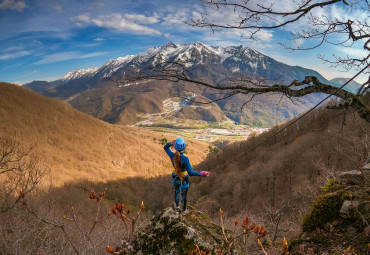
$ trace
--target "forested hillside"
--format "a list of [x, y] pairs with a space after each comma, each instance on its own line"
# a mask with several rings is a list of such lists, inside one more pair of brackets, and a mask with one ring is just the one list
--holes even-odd
[[[80, 112], [72, 108], [68, 103], [55, 99], [48, 98], [23, 87], [9, 84], [0, 83], [0, 138], [5, 139], [12, 139], [19, 140], [25, 147], [35, 144], [35, 151], [46, 168], [50, 169], [50, 174], [47, 178], [52, 181], [55, 186], [78, 180], [105, 181], [120, 178], [139, 176], [146, 178], [158, 176], [168, 173], [171, 166], [167, 160], [163, 160], [163, 152], [161, 139], [165, 138], [163, 135], [149, 132], [144, 129], [126, 126], [112, 125]], [[193, 162], [199, 162], [205, 157], [208, 144], [203, 142], [189, 140], [190, 147], [188, 153], [193, 156]]]

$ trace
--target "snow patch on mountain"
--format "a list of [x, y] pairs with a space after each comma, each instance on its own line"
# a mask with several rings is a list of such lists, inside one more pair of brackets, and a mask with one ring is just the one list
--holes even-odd
[[213, 47], [213, 48], [215, 52], [215, 54], [219, 55], [221, 57], [222, 61], [223, 61], [228, 58], [232, 56], [231, 52], [230, 47], [225, 48], [221, 47]]
[[100, 68], [99, 69], [96, 73], [100, 73], [101, 77], [105, 78], [110, 76], [123, 66], [131, 61], [135, 58], [135, 55], [130, 55], [123, 57], [119, 57], [116, 59], [109, 60], [109, 61]]
[[64, 76], [61, 80], [66, 81], [68, 81], [74, 79], [78, 79], [84, 77], [92, 77], [99, 68], [95, 67], [95, 68], [82, 69], [78, 69], [68, 73], [68, 74]]

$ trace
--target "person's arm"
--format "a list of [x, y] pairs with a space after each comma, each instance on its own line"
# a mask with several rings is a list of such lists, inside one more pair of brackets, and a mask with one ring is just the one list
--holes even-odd
[[168, 142], [164, 147], [164, 149], [167, 154], [170, 158], [171, 159], [173, 158], [175, 154], [171, 151], [170, 147], [172, 146], [172, 142]]
[[201, 173], [199, 172], [194, 171], [192, 167], [188, 158], [189, 157], [184, 157], [184, 160], [183, 158], [185, 165], [185, 170], [188, 172], [189, 176], [201, 176]]
[[197, 172], [193, 170], [193, 169], [188, 158], [189, 157], [185, 157], [184, 161], [185, 163], [185, 170], [188, 172], [189, 176], [197, 176], [208, 177], [210, 174], [210, 172], [204, 171]]
[[190, 177], [191, 176], [198, 176], [207, 177], [211, 174], [210, 173], [206, 171], [202, 171], [198, 172], [194, 171], [192, 167], [188, 158], [185, 161], [185, 171], [186, 169]]

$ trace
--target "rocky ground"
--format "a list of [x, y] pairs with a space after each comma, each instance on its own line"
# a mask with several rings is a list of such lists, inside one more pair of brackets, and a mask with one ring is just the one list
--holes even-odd
[[368, 164], [361, 169], [341, 173], [337, 179], [331, 181], [323, 188], [326, 192], [326, 194], [319, 196], [314, 202], [311, 210], [304, 219], [302, 224], [303, 232], [299, 239], [293, 241], [290, 246], [291, 255], [316, 254], [370, 254], [370, 228], [369, 224], [370, 218], [370, 164]]

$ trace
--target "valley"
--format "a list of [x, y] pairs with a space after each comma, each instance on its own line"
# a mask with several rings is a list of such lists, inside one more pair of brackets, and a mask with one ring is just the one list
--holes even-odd
[[[226, 141], [228, 142], [248, 139], [251, 135], [255, 136], [263, 132], [268, 131], [268, 128], [251, 127], [246, 125], [239, 124], [226, 117], [220, 122], [210, 122], [202, 120], [182, 119], [176, 117], [176, 113], [184, 107], [189, 105], [189, 103], [195, 96], [194, 94], [183, 98], [176, 97], [164, 100], [162, 103], [164, 111], [159, 113], [137, 115], [137, 118], [142, 120], [131, 126], [136, 126], [143, 127], [149, 130], [174, 136], [179, 136], [212, 142], [222, 142]], [[193, 108], [200, 107], [208, 109], [212, 106], [206, 105], [194, 106], [190, 105]]]

